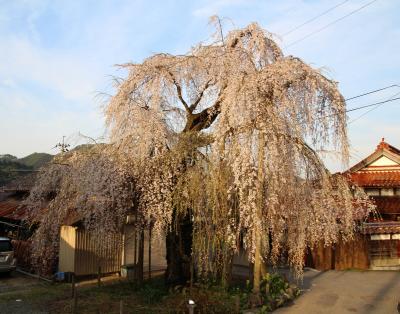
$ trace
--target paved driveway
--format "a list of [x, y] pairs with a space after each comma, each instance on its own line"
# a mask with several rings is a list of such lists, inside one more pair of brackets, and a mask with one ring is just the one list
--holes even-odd
[[299, 298], [295, 300], [293, 305], [276, 310], [275, 313], [304, 314], [317, 314], [321, 313], [326, 314], [358, 313], [367, 314], [375, 313], [382, 314], [398, 314], [397, 306], [400, 301], [400, 272], [392, 271], [333, 271], [319, 272], [312, 270], [307, 270], [305, 274], [302, 286], [305, 290]]

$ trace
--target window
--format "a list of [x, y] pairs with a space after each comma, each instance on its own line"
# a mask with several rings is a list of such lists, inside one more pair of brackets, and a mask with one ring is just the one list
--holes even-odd
[[6, 241], [2, 240], [4, 241], [0, 241], [0, 252], [6, 252], [11, 251], [13, 250], [11, 242], [7, 240]]
[[370, 196], [379, 196], [380, 194], [380, 189], [374, 188], [365, 188], [365, 193]]
[[381, 195], [384, 196], [393, 196], [394, 194], [393, 188], [382, 188], [381, 191]]
[[395, 190], [395, 194], [396, 196], [400, 196], [400, 188], [396, 188]]

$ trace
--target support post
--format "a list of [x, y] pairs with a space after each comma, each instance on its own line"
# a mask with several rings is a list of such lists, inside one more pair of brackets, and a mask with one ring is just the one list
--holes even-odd
[[152, 247], [151, 243], [152, 239], [152, 227], [150, 224], [149, 231], [149, 237], [148, 254], [148, 275], [149, 281], [151, 278], [151, 251]]
[[99, 288], [101, 285], [101, 266], [98, 267], [98, 271], [97, 282]]
[[137, 274], [136, 279], [139, 283], [143, 281], [143, 275], [144, 255], [144, 232], [143, 228], [140, 232], [139, 241], [138, 261], [136, 265], [136, 271], [137, 269], [136, 276]]

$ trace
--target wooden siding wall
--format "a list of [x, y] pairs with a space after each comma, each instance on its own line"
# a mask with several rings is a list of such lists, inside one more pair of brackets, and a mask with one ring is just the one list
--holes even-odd
[[[62, 226], [60, 236], [59, 269], [62, 272], [74, 272], [77, 276], [97, 274], [100, 265], [102, 273], [106, 273], [119, 272], [122, 260], [122, 234], [111, 235], [108, 237], [99, 239], [92, 236], [91, 234], [84, 230], [69, 226]], [[100, 241], [102, 242], [100, 246]]]
[[75, 227], [67, 226], [61, 226], [60, 235], [59, 259], [59, 271], [64, 272], [75, 272], [75, 258], [76, 236], [76, 232]]
[[[102, 273], [108, 273], [119, 272], [122, 259], [122, 234], [117, 234], [111, 235], [106, 238], [98, 239], [94, 237], [84, 230], [78, 230], [76, 232], [75, 266], [75, 275], [83, 275], [96, 274], [100, 265]], [[103, 241], [102, 245], [99, 245], [99, 241]]]
[[366, 237], [362, 235], [356, 235], [354, 240], [346, 242], [340, 241], [333, 247], [325, 247], [321, 242], [317, 247], [312, 250], [312, 261], [308, 261], [306, 265], [307, 266], [313, 267], [319, 270], [327, 270], [334, 269], [339, 270], [352, 269], [369, 269], [370, 265], [368, 251], [368, 243]]

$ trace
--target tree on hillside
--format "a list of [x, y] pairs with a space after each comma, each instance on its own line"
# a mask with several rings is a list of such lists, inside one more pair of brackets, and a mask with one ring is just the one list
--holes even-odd
[[[200, 276], [214, 276], [224, 282], [229, 279], [232, 257], [242, 244], [247, 250], [249, 259], [254, 263], [254, 291], [258, 293], [265, 262], [277, 263], [284, 251], [288, 262], [299, 274], [303, 266], [305, 250], [320, 241], [329, 244], [336, 242], [339, 236], [350, 238], [355, 227], [355, 217], [366, 214], [358, 204], [365, 202], [366, 198], [359, 190], [351, 190], [342, 176], [331, 176], [316, 152], [334, 147], [345, 161], [348, 154], [345, 103], [335, 83], [297, 58], [284, 55], [270, 34], [254, 23], [226, 34], [222, 32], [218, 18], [213, 18], [218, 28], [213, 43], [198, 44], [186, 55], [157, 54], [145, 59], [142, 63], [121, 65], [129, 71], [126, 79], [116, 79], [118, 90], [104, 109], [110, 137], [104, 152], [118, 168], [124, 169], [135, 183], [135, 207], [143, 223], [152, 226], [155, 233], [167, 232], [168, 281], [174, 283], [187, 280], [194, 271]], [[87, 176], [99, 169], [82, 167]]]

